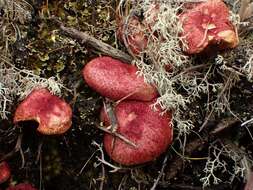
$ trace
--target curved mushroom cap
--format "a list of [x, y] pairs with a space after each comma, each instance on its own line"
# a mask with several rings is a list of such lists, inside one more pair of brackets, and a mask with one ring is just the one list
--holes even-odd
[[32, 184], [25, 183], [21, 183], [15, 186], [8, 187], [7, 190], [38, 190], [31, 185]]
[[[140, 19], [136, 16], [130, 16], [126, 24], [124, 19], [121, 19], [118, 23], [117, 35], [118, 39], [124, 43], [126, 43], [125, 46], [129, 47], [133, 54], [137, 55], [141, 53], [147, 47], [148, 43], [148, 38], [146, 34], [145, 33], [145, 26], [141, 23]], [[124, 37], [125, 39], [127, 41], [124, 41]]]
[[127, 97], [127, 99], [132, 99], [136, 100], [149, 101], [158, 96], [158, 94], [154, 86], [151, 85], [144, 82], [144, 78], [136, 75], [137, 67], [132, 65], [126, 64], [118, 60], [106, 56], [104, 57], [99, 57], [94, 59], [86, 64], [82, 72], [84, 78], [87, 84], [92, 88], [103, 96], [107, 97], [113, 100], [118, 100]]
[[[109, 134], [104, 134], [104, 143], [105, 149], [109, 156], [115, 161], [121, 164], [126, 165], [133, 165], [145, 163], [153, 160], [166, 150], [169, 145], [171, 144], [173, 136], [173, 130], [171, 126], [171, 114], [169, 113], [161, 116], [161, 108], [154, 112], [150, 106], [155, 102], [145, 102], [133, 101], [127, 100], [129, 101], [123, 101], [115, 107], [115, 113], [118, 121], [118, 125], [117, 132], [125, 137], [136, 145], [137, 147], [132, 146], [121, 140]], [[110, 124], [107, 116], [103, 109], [101, 112], [101, 119], [107, 126]]]
[[7, 162], [5, 161], [4, 161], [0, 163], [0, 184], [4, 183], [5, 182], [9, 179], [11, 175], [10, 168]]
[[190, 54], [200, 53], [207, 48], [207, 46], [215, 44], [219, 49], [233, 48], [238, 45], [239, 41], [236, 28], [237, 27], [233, 26], [229, 19], [229, 10], [223, 1], [219, 0], [210, 0], [198, 4], [191, 9], [186, 9], [180, 16], [180, 20], [182, 23], [183, 31], [182, 35], [185, 36], [185, 41], [188, 47], [185, 51]]
[[14, 123], [21, 121], [36, 120], [39, 124], [37, 129], [41, 134], [48, 135], [64, 134], [71, 126], [72, 120], [72, 112], [71, 108], [67, 103], [56, 96], [51, 94], [47, 89], [41, 88], [43, 89], [36, 89], [31, 92], [20, 104], [17, 108], [15, 112], [14, 119]]

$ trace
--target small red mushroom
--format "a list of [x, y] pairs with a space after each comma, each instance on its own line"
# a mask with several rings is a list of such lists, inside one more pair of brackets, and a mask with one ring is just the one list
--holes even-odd
[[4, 183], [5, 182], [9, 179], [11, 175], [10, 168], [7, 162], [5, 161], [4, 161], [0, 163], [0, 184]]
[[239, 42], [236, 28], [229, 19], [229, 10], [223, 1], [219, 0], [209, 0], [203, 3], [199, 3], [191, 9], [186, 9], [180, 16], [180, 20], [182, 24], [183, 30], [182, 36], [185, 36], [185, 41], [188, 47], [185, 51], [189, 54], [194, 54], [199, 53], [205, 50], [211, 45], [215, 45], [220, 49], [233, 48], [238, 45]]
[[38, 190], [31, 185], [32, 184], [26, 183], [20, 183], [20, 184], [13, 186], [8, 187], [6, 190]]
[[39, 124], [37, 131], [45, 135], [51, 135], [62, 134], [66, 132], [71, 126], [72, 120], [72, 111], [70, 106], [66, 102], [62, 100], [58, 97], [52, 94], [45, 88], [36, 89], [31, 92], [20, 104], [17, 108], [14, 115], [14, 124], [21, 121], [36, 120]]
[[84, 78], [87, 84], [96, 91], [102, 95], [109, 98], [113, 100], [118, 100], [127, 97], [127, 99], [132, 99], [136, 100], [149, 101], [158, 96], [158, 94], [154, 86], [151, 85], [144, 82], [144, 78], [136, 76], [137, 67], [122, 62], [113, 58], [104, 56], [105, 57], [99, 57], [94, 59], [86, 64], [82, 72]]
[[[105, 149], [109, 156], [115, 161], [123, 165], [133, 165], [142, 164], [147, 162], [152, 161], [165, 151], [172, 141], [173, 135], [173, 130], [171, 124], [171, 114], [169, 113], [162, 115], [160, 107], [156, 112], [150, 106], [155, 102], [143, 102], [137, 101], [127, 100], [119, 103], [115, 108], [115, 114], [117, 118], [118, 125], [117, 128], [117, 132], [125, 137], [129, 140], [136, 145], [136, 147], [132, 146], [121, 140], [116, 137], [114, 137], [110, 134], [104, 134], [104, 143]], [[110, 123], [106, 113], [102, 108], [101, 114], [101, 119], [107, 127]]]
[[145, 33], [145, 26], [141, 23], [140, 19], [136, 16], [130, 16], [129, 19], [126, 20], [122, 19], [118, 22], [117, 36], [120, 41], [124, 43], [127, 48], [128, 46], [134, 55], [139, 55], [147, 46], [148, 42], [148, 38], [146, 34]]

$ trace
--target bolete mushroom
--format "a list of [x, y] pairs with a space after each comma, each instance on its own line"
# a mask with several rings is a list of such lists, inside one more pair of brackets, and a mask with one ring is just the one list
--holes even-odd
[[2, 161], [0, 164], [0, 184], [4, 183], [5, 182], [9, 179], [11, 175], [10, 168], [7, 162], [6, 161]]
[[99, 57], [92, 60], [86, 64], [82, 72], [84, 79], [89, 86], [96, 91], [101, 94], [101, 95], [113, 100], [118, 100], [124, 98], [145, 101], [149, 101], [158, 96], [158, 94], [154, 86], [151, 85], [144, 82], [144, 78], [140, 76], [137, 76], [136, 72], [139, 70], [133, 65], [127, 64], [115, 59], [105, 56], [103, 57]]
[[[171, 143], [173, 138], [173, 130], [171, 124], [171, 113], [167, 113], [161, 116], [161, 110], [159, 107], [155, 112], [150, 106], [155, 102], [145, 102], [129, 100], [126, 100], [119, 103], [115, 108], [115, 114], [117, 118], [118, 125], [117, 128], [117, 132], [125, 137], [137, 146], [135, 147], [130, 145], [120, 139], [109, 134], [104, 134], [104, 143], [105, 149], [109, 156], [115, 161], [123, 165], [133, 165], [142, 164], [147, 162], [152, 161], [164, 152]], [[101, 114], [101, 121], [107, 126], [111, 125], [109, 119], [103, 108]]]
[[185, 9], [180, 16], [180, 20], [182, 24], [183, 30], [182, 34], [185, 38], [185, 41], [188, 46], [185, 51], [189, 54], [194, 54], [199, 53], [207, 49], [211, 45], [215, 45], [219, 49], [233, 48], [237, 46], [239, 42], [237, 31], [236, 27], [232, 23], [229, 19], [229, 10], [225, 3], [221, 0], [209, 0], [202, 3], [195, 4], [197, 5], [190, 9]]
[[37, 131], [45, 135], [53, 135], [62, 134], [66, 132], [71, 126], [72, 120], [72, 111], [70, 106], [66, 102], [62, 100], [58, 97], [52, 94], [45, 88], [36, 89], [31, 92], [20, 104], [17, 108], [14, 115], [14, 124], [21, 121], [36, 120], [39, 124]]
[[18, 185], [8, 187], [6, 190], [38, 190], [31, 185], [32, 184], [26, 183], [19, 183], [21, 184], [16, 184]]

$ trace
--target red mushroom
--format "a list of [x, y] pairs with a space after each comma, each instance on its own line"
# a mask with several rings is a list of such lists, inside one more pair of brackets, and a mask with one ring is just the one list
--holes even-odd
[[[109, 156], [115, 161], [121, 164], [126, 165], [133, 165], [142, 164], [153, 160], [166, 150], [169, 145], [171, 144], [173, 136], [173, 130], [171, 124], [171, 114], [169, 113], [161, 115], [161, 110], [159, 107], [157, 111], [152, 110], [151, 105], [155, 102], [147, 102], [133, 101], [129, 100], [127, 101], [123, 101], [115, 107], [115, 114], [117, 118], [118, 125], [117, 128], [117, 132], [125, 137], [136, 145], [136, 147], [132, 146], [121, 140], [109, 134], [105, 134], [104, 139], [104, 143], [105, 149]], [[101, 112], [101, 119], [108, 127], [110, 124], [109, 120], [103, 109]]]
[[136, 16], [130, 16], [128, 20], [121, 19], [118, 23], [119, 26], [117, 30], [117, 35], [119, 40], [124, 43], [126, 47], [129, 47], [133, 54], [136, 55], [140, 54], [147, 46], [148, 42], [148, 38], [146, 34], [145, 33], [145, 26], [141, 23], [140, 19]]
[[87, 84], [96, 91], [102, 95], [109, 98], [113, 100], [118, 100], [127, 97], [127, 99], [132, 99], [136, 100], [149, 101], [158, 96], [158, 94], [154, 86], [151, 85], [144, 82], [144, 78], [136, 75], [137, 69], [138, 68], [132, 65], [126, 64], [118, 60], [114, 59], [110, 57], [100, 57], [94, 59], [86, 64], [82, 72], [84, 78]]
[[14, 119], [14, 124], [21, 121], [36, 120], [39, 124], [37, 130], [42, 134], [49, 135], [53, 135], [65, 133], [71, 126], [72, 120], [72, 111], [70, 106], [66, 102], [62, 100], [58, 97], [52, 94], [46, 89], [42, 88], [43, 89], [36, 89], [31, 92], [28, 96], [18, 107], [15, 112]]
[[8, 187], [6, 190], [38, 190], [31, 185], [32, 184], [26, 183], [21, 183], [15, 186]]
[[182, 34], [185, 38], [185, 41], [188, 47], [185, 51], [189, 54], [194, 54], [199, 53], [205, 50], [211, 45], [216, 45], [220, 49], [233, 48], [238, 45], [239, 40], [238, 39], [237, 31], [229, 19], [229, 10], [223, 1], [219, 0], [209, 0], [203, 3], [199, 3], [191, 9], [186, 9], [180, 16], [180, 20], [182, 24], [183, 30]]
[[0, 184], [4, 183], [5, 182], [9, 179], [11, 175], [10, 168], [7, 162], [5, 161], [4, 161], [0, 163]]

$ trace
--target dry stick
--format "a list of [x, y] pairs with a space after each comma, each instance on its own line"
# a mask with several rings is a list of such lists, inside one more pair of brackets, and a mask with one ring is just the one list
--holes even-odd
[[97, 151], [94, 151], [85, 163], [77, 175], [78, 176], [80, 176], [85, 168], [89, 162], [94, 156], [97, 152], [99, 150], [95, 150]]
[[122, 187], [125, 185], [128, 178], [128, 177], [127, 173], [126, 176], [125, 174], [121, 181], [119, 185], [117, 190], [121, 190], [125, 188]]
[[117, 100], [116, 105], [120, 104], [119, 103], [133, 95], [142, 90], [142, 88], [137, 88], [137, 89], [127, 95], [123, 97], [119, 100]]
[[[100, 183], [99, 190], [103, 190], [105, 178], [105, 168], [103, 162], [101, 165], [102, 171], [101, 182]], [[104, 154], [101, 155], [101, 156], [104, 161]]]
[[66, 27], [61, 23], [58, 21], [58, 25], [60, 23], [60, 29], [67, 35], [73, 38], [82, 41], [79, 43], [84, 44], [86, 44], [101, 52], [103, 54], [108, 55], [117, 59], [119, 59], [129, 63], [134, 59], [129, 55], [107, 44], [84, 32], [82, 32], [74, 28], [70, 27]]
[[155, 190], [157, 185], [158, 185], [159, 182], [164, 172], [164, 170], [167, 164], [168, 156], [169, 155], [166, 155], [163, 161], [162, 167], [159, 174], [152, 187], [150, 190]]
[[[114, 106], [113, 106], [111, 101], [110, 100], [106, 98], [106, 101], [104, 103], [104, 107], [105, 111], [109, 118], [111, 125], [107, 128], [106, 129], [108, 132], [116, 137], [117, 137], [126, 142], [126, 143], [135, 147], [138, 147], [135, 144], [128, 139], [122, 135], [118, 133], [117, 132], [118, 123], [117, 118], [115, 114]], [[115, 144], [115, 139], [114, 137], [112, 144], [113, 142], [113, 148]]]
[[[215, 108], [214, 105], [212, 109], [206, 118], [204, 122], [200, 128], [199, 131], [200, 133], [206, 125], [209, 120], [209, 119], [212, 115], [214, 111]], [[227, 88], [229, 84], [229, 80], [232, 74], [230, 74], [226, 83], [224, 87], [221, 92], [217, 98], [216, 102], [217, 101], [218, 101], [221, 97]]]
[[[117, 118], [115, 114], [114, 106], [113, 106], [111, 101], [110, 100], [106, 98], [104, 102], [103, 101], [105, 112], [108, 116], [109, 120], [111, 124], [109, 127], [110, 131], [113, 133], [117, 133], [118, 123]], [[115, 143], [116, 139], [114, 135], [111, 145], [112, 143], [112, 147], [111, 154], [113, 154], [113, 151], [115, 147]]]
[[[99, 190], [103, 190], [105, 178], [105, 170], [104, 163], [101, 162], [101, 167], [102, 171], [101, 182], [100, 180]], [[97, 148], [97, 151], [100, 151], [101, 155], [101, 159], [104, 160], [104, 155], [102, 147], [102, 145], [100, 145], [94, 141], [91, 143], [96, 146], [97, 146], [98, 150]]]
[[40, 160], [41, 156], [42, 148], [44, 139], [43, 136], [39, 143], [38, 148], [38, 150], [35, 163], [37, 164]]
[[114, 106], [113, 106], [111, 101], [110, 100], [106, 98], [104, 102], [103, 101], [105, 111], [109, 118], [111, 125], [110, 129], [112, 133], [115, 133], [117, 131], [118, 123], [117, 118], [115, 114]]
[[97, 125], [96, 127], [103, 131], [112, 135], [118, 138], [128, 144], [134, 147], [137, 147], [137, 145], [132, 142], [128, 139], [122, 135], [118, 133], [112, 133], [112, 131], [104, 127], [101, 127]]
[[243, 21], [245, 18], [245, 13], [247, 8], [250, 3], [250, 0], [241, 0], [241, 3], [239, 13], [240, 19]]
[[194, 66], [189, 67], [184, 70], [176, 75], [174, 76], [176, 77], [180, 75], [182, 75], [189, 72], [194, 71], [199, 69], [204, 68], [207, 66], [210, 66], [212, 64], [208, 63], [206, 64], [202, 64]]
[[12, 151], [6, 154], [1, 158], [0, 157], [0, 162], [7, 159], [11, 157], [17, 152], [19, 151], [21, 156], [22, 161], [21, 168], [25, 167], [24, 166], [25, 161], [24, 160], [24, 156], [21, 146], [23, 134], [20, 134], [18, 137], [15, 147]]

